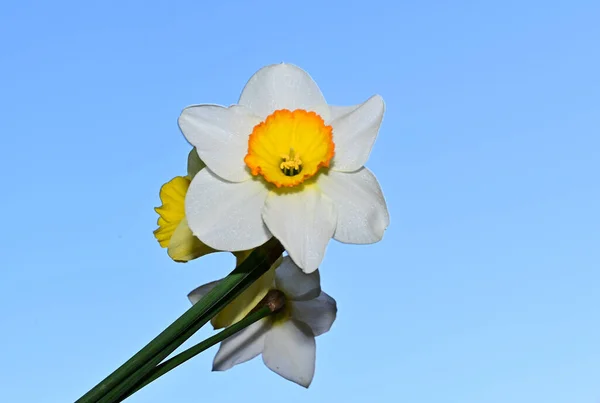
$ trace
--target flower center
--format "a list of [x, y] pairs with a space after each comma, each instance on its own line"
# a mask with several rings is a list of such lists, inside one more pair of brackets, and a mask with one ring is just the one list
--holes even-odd
[[280, 165], [281, 171], [287, 176], [294, 176], [299, 174], [302, 169], [302, 161], [298, 154], [294, 154], [294, 150], [290, 148], [290, 153], [285, 155], [281, 156], [282, 161]]
[[253, 131], [250, 135], [248, 145], [248, 152], [244, 160], [253, 175], [262, 175], [266, 181], [274, 184], [278, 187], [292, 187], [297, 185], [316, 174], [321, 167], [328, 167], [334, 152], [335, 147], [332, 136], [333, 128], [325, 124], [324, 120], [318, 114], [299, 109], [292, 111], [282, 109], [274, 112], [262, 122], [254, 127]]

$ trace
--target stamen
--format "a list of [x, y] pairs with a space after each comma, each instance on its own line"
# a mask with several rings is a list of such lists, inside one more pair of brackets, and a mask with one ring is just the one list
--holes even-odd
[[294, 150], [292, 147], [289, 154], [281, 156], [282, 161], [280, 165], [280, 170], [287, 176], [294, 176], [299, 174], [302, 170], [302, 161], [299, 154], [295, 154]]

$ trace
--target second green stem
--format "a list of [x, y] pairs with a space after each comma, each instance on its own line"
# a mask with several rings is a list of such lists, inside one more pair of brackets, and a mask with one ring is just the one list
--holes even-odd
[[209, 348], [224, 340], [243, 329], [259, 320], [269, 316], [272, 312], [268, 306], [265, 306], [260, 309], [250, 314], [243, 319], [229, 327], [188, 349], [159, 365], [143, 379], [128, 392], [120, 401], [124, 400], [131, 395], [149, 384], [168, 372]]

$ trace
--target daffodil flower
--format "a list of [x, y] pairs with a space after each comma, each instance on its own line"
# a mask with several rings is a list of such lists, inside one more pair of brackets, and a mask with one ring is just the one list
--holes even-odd
[[[335, 300], [321, 290], [318, 270], [307, 275], [302, 272], [289, 257], [285, 257], [280, 265], [275, 271], [274, 281], [270, 284], [272, 289], [280, 290], [286, 296], [286, 305], [282, 312], [262, 319], [235, 334], [222, 342], [213, 362], [213, 371], [225, 371], [236, 365], [252, 359], [261, 354], [265, 365], [274, 372], [289, 380], [305, 387], [309, 386], [314, 376], [316, 355], [315, 337], [329, 331], [336, 317], [337, 309]], [[216, 283], [210, 283], [194, 290], [188, 296], [193, 305], [197, 302], [213, 288]]]
[[[162, 205], [154, 210], [159, 214], [158, 223], [158, 228], [154, 231], [154, 235], [161, 247], [166, 248], [169, 257], [178, 262], [186, 262], [217, 251], [204, 243], [194, 236], [188, 225], [187, 219], [185, 215], [185, 198], [191, 181], [195, 175], [203, 169], [205, 165], [198, 155], [195, 149], [192, 149], [188, 155], [187, 176], [178, 176], [172, 179], [161, 187], [160, 194]], [[238, 264], [252, 251], [239, 251], [235, 253]]]
[[237, 105], [226, 107], [215, 105], [196, 105], [184, 109], [179, 118], [179, 125], [185, 137], [196, 149], [208, 168], [197, 173], [190, 186], [184, 203], [189, 227], [200, 240], [215, 249], [234, 251], [255, 248], [274, 236], [280, 240], [296, 264], [308, 273], [316, 270], [323, 258], [327, 244], [332, 237], [343, 243], [366, 244], [380, 241], [390, 221], [384, 197], [375, 176], [364, 166], [377, 136], [384, 112], [384, 102], [378, 94], [359, 105], [343, 107], [328, 105], [317, 85], [305, 71], [289, 63], [263, 67], [247, 82]]
[[188, 177], [178, 176], [161, 186], [160, 197], [163, 205], [154, 209], [159, 215], [158, 228], [153, 232], [161, 247], [166, 248], [169, 257], [178, 262], [185, 262], [216, 251], [214, 249], [206, 245], [193, 235], [188, 225], [185, 215], [184, 204], [185, 196], [191, 181]]

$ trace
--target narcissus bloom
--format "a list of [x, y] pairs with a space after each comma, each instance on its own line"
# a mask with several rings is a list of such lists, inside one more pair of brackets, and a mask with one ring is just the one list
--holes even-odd
[[[266, 366], [283, 377], [305, 387], [309, 386], [314, 376], [316, 353], [315, 337], [329, 331], [336, 317], [337, 309], [335, 300], [321, 290], [319, 272], [315, 271], [308, 275], [303, 273], [289, 257], [285, 257], [275, 272], [274, 280], [267, 288], [280, 290], [286, 296], [286, 305], [282, 312], [261, 319], [222, 342], [213, 362], [213, 370], [218, 371], [228, 370], [234, 366], [252, 359], [261, 354]], [[199, 287], [188, 296], [194, 305], [215, 286], [216, 282]]]
[[390, 221], [383, 194], [375, 177], [365, 166], [385, 112], [382, 97], [375, 95], [360, 105], [341, 107], [328, 105], [315, 82], [305, 71], [289, 63], [263, 67], [247, 82], [237, 105], [226, 107], [214, 105], [198, 105], [185, 108], [179, 118], [179, 125], [187, 140], [194, 146], [207, 167], [198, 173], [190, 185], [185, 203], [188, 224], [194, 234], [206, 244], [216, 249], [234, 251], [255, 248], [274, 236], [280, 240], [296, 264], [309, 274], [321, 264], [330, 237], [344, 243], [365, 244], [380, 241]]
[[[175, 177], [161, 187], [160, 194], [162, 205], [154, 210], [159, 214], [158, 223], [158, 228], [153, 232], [161, 247], [166, 248], [169, 256], [177, 262], [185, 262], [217, 251], [202, 242], [191, 233], [185, 214], [185, 198], [192, 178], [205, 166], [198, 156], [193, 148], [188, 157], [188, 175]], [[235, 253], [238, 264], [248, 255], [250, 251], [239, 251]]]
[[215, 252], [215, 250], [204, 244], [196, 237], [192, 233], [188, 226], [184, 208], [184, 199], [191, 181], [188, 177], [182, 176], [177, 176], [162, 186], [160, 193], [162, 205], [154, 210], [159, 214], [158, 227], [154, 232], [155, 236], [162, 248], [167, 248], [168, 255], [174, 260], [178, 262], [186, 262], [209, 253]]

